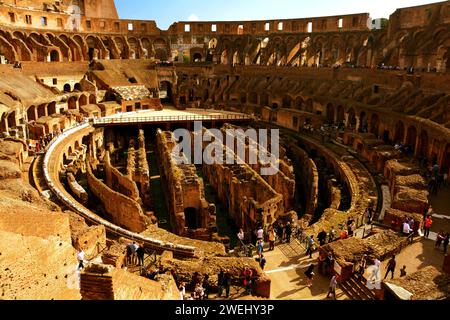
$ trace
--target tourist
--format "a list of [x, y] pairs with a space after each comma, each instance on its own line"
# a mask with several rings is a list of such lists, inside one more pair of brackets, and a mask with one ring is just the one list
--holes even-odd
[[311, 264], [305, 272], [307, 286], [310, 287], [312, 286], [312, 284], [314, 277], [315, 273], [314, 272], [314, 264]]
[[218, 297], [221, 297], [223, 292], [224, 286], [224, 284], [225, 274], [223, 270], [221, 270], [218, 275], [218, 284], [217, 282], [218, 288]]
[[283, 243], [284, 231], [283, 225], [281, 223], [277, 225], [277, 232], [278, 238], [280, 242], [281, 245]]
[[138, 246], [137, 251], [136, 249], [136, 253], [138, 260], [139, 266], [144, 266], [144, 262], [145, 250], [143, 247], [144, 246]]
[[127, 244], [127, 264], [130, 265], [134, 265], [135, 263], [137, 246], [135, 242], [134, 242]]
[[329, 289], [327, 297], [327, 300], [330, 296], [330, 294], [332, 294], [335, 301], [336, 299], [336, 289], [338, 282], [338, 275], [334, 275], [331, 280], [330, 282]]
[[344, 240], [349, 238], [348, 232], [344, 229], [341, 231], [340, 238], [342, 240]]
[[265, 257], [263, 256], [265, 255], [261, 255], [261, 257], [259, 263], [262, 270], [264, 270], [266, 263], [267, 262]]
[[288, 222], [286, 226], [285, 235], [286, 233], [286, 242], [289, 243], [291, 242], [292, 227], [290, 222]]
[[264, 244], [262, 240], [258, 240], [257, 245], [258, 256], [261, 258], [262, 255], [264, 250]]
[[400, 271], [400, 276], [401, 278], [406, 276], [407, 275], [406, 268], [408, 267], [404, 266], [403, 267]]
[[262, 227], [259, 227], [256, 232], [257, 240], [263, 240], [264, 236], [264, 231]]
[[431, 227], [433, 223], [431, 216], [432, 215], [428, 215], [428, 216], [425, 221], [425, 228], [424, 226], [425, 234], [425, 238], [429, 238], [429, 234], [430, 234]]
[[327, 234], [325, 230], [324, 229], [318, 234], [317, 239], [319, 242], [320, 246], [324, 246], [326, 243]]
[[273, 251], [275, 248], [275, 232], [273, 228], [271, 227], [269, 230], [268, 235], [269, 247], [269, 251]]
[[446, 236], [446, 234], [441, 230], [438, 235], [436, 240], [435, 249], [440, 249], [441, 246]]
[[334, 258], [332, 252], [329, 252], [326, 259], [325, 260], [324, 265], [325, 263], [325, 269], [327, 273], [327, 274], [331, 274], [334, 268]]
[[329, 233], [329, 236], [328, 243], [332, 243], [334, 241], [336, 233], [336, 231], [334, 227], [332, 227]]
[[180, 300], [184, 300], [186, 292], [185, 284], [186, 283], [182, 282], [179, 287], [180, 295]]
[[448, 173], [444, 173], [443, 177], [443, 181], [444, 187], [447, 187], [448, 183]]
[[365, 254], [364, 253], [359, 263], [358, 275], [361, 279], [364, 276], [367, 265], [367, 255]]
[[443, 246], [444, 254], [447, 254], [447, 251], [450, 239], [450, 233], [446, 233], [445, 237], [443, 241]]
[[411, 233], [413, 230], [411, 228], [409, 223], [407, 222], [409, 221], [405, 221], [403, 224], [402, 229], [402, 231], [404, 235], [409, 237]]
[[409, 222], [408, 222], [412, 233], [413, 232], [414, 232], [415, 225], [415, 221], [414, 218], [411, 217], [409, 220]]
[[392, 273], [391, 278], [392, 279], [394, 278], [394, 274], [396, 267], [396, 263], [395, 256], [393, 256], [389, 261], [388, 263], [387, 270], [384, 280], [385, 279], [387, 278], [389, 273], [391, 272]]
[[243, 229], [241, 228], [238, 233], [237, 235], [238, 241], [238, 246], [241, 247], [244, 243], [245, 235]]
[[243, 283], [247, 294], [250, 295], [252, 294], [252, 280], [253, 272], [250, 268], [246, 267], [244, 268], [243, 275], [244, 280]]
[[307, 244], [306, 242], [307, 248], [306, 255], [310, 254], [309, 255], [310, 260], [312, 257], [312, 255], [315, 250], [315, 244], [314, 237], [312, 234], [311, 236], [307, 238]]
[[76, 269], [79, 270], [84, 269], [84, 264], [85, 254], [83, 250], [81, 248], [77, 253], [78, 268]]

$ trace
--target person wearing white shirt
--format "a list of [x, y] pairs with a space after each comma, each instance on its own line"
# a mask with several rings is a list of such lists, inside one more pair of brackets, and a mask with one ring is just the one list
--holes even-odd
[[403, 233], [408, 236], [410, 235], [413, 230], [411, 228], [408, 222], [404, 222], [403, 227]]
[[256, 233], [257, 237], [258, 240], [262, 240], [264, 235], [264, 230], [261, 228], [259, 228]]
[[79, 263], [78, 268], [78, 270], [83, 269], [84, 269], [84, 264], [83, 264], [85, 256], [85, 254], [83, 250], [79, 250], [77, 253], [77, 259]]

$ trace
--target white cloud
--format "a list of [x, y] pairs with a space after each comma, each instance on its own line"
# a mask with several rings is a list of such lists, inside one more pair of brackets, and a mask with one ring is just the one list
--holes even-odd
[[198, 16], [196, 14], [192, 14], [188, 17], [188, 21], [198, 21], [200, 20]]

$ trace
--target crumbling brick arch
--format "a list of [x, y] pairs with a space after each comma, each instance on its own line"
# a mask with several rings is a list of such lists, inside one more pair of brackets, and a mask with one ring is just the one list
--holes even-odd
[[394, 142], [397, 143], [404, 143], [405, 137], [405, 126], [403, 122], [404, 121], [398, 120], [395, 126], [394, 137]]
[[336, 35], [331, 38], [331, 53], [330, 51], [331, 64], [336, 64], [341, 65], [345, 63], [345, 44], [344, 39], [340, 36]]
[[380, 132], [380, 119], [378, 114], [374, 113], [370, 116], [370, 119], [369, 132], [377, 136], [377, 137], [381, 135]]
[[47, 111], [48, 115], [52, 115], [57, 113], [56, 106], [56, 102], [52, 101], [54, 102], [49, 103], [47, 106]]
[[326, 109], [326, 116], [329, 123], [334, 123], [335, 121], [336, 112], [333, 103], [332, 104], [331, 102], [327, 104]]
[[303, 110], [304, 106], [304, 100], [301, 96], [297, 96], [296, 98], [295, 96], [294, 104], [294, 108], [297, 110]]
[[268, 93], [266, 92], [264, 92], [260, 94], [260, 100], [259, 98], [260, 104], [263, 107], [269, 106], [270, 98]]
[[258, 94], [255, 92], [249, 92], [248, 95], [248, 102], [252, 104], [258, 104]]
[[46, 104], [43, 104], [39, 105], [37, 109], [38, 117], [39, 118], [43, 117], [48, 116], [47, 104], [46, 106]]
[[23, 32], [19, 31], [14, 31], [12, 35], [18, 39], [24, 40], [26, 39], [26, 35]]
[[351, 128], [356, 129], [357, 122], [355, 110], [352, 106], [351, 108], [348, 109], [347, 114], [347, 126]]
[[305, 107], [304, 111], [305, 111], [309, 113], [314, 113], [314, 111], [313, 100], [310, 98], [308, 98], [305, 103]]
[[341, 124], [341, 123], [345, 123], [345, 110], [343, 106], [342, 105], [338, 105], [337, 110], [337, 118], [336, 118], [338, 123]]
[[410, 125], [407, 130], [406, 137], [406, 145], [410, 146], [410, 147], [414, 153], [415, 152], [418, 138], [417, 134], [417, 130], [415, 126], [411, 125]]
[[49, 61], [52, 62], [61, 62], [61, 56], [60, 51], [59, 51], [55, 49], [54, 49], [49, 52]]
[[155, 53], [154, 50], [153, 45], [150, 39], [146, 37], [142, 38], [141, 39], [142, 48], [144, 56], [143, 58], [150, 58], [154, 57]]
[[53, 46], [57, 48], [60, 56], [59, 61], [72, 61], [72, 54], [70, 49], [68, 45], [58, 37], [54, 34], [50, 32], [49, 32], [45, 34], [45, 35], [52, 45]]
[[95, 94], [91, 94], [90, 96], [89, 94], [89, 104], [95, 104], [97, 103], [97, 99]]
[[18, 55], [15, 49], [12, 44], [8, 41], [2, 36], [0, 36], [0, 54], [5, 56], [6, 59], [10, 62], [18, 61], [19, 59]]
[[266, 61], [265, 61], [267, 65], [284, 66], [286, 63], [287, 58], [286, 45], [282, 37], [277, 36], [273, 38], [272, 38], [268, 45], [266, 49], [267, 53], [266, 57]]
[[364, 110], [360, 112], [359, 119], [359, 131], [362, 132], [367, 132], [369, 127], [369, 124], [367, 114]]
[[285, 94], [282, 99], [282, 104], [283, 108], [292, 108], [293, 106], [293, 97], [291, 95], [287, 94]]
[[71, 96], [68, 100], [68, 109], [70, 110], [74, 110], [78, 109], [77, 106], [77, 97], [75, 96]]
[[87, 42], [89, 60], [98, 59], [105, 59], [109, 57], [109, 52], [99, 37], [90, 35], [86, 39], [86, 44]]
[[71, 85], [70, 83], [66, 83], [65, 85], [64, 83], [63, 90], [64, 92], [68, 93], [72, 91]]
[[313, 43], [310, 57], [308, 63], [310, 65], [321, 65], [325, 63], [326, 52], [325, 47], [327, 40], [324, 36], [315, 36], [317, 37], [313, 38]]
[[356, 64], [356, 58], [358, 54], [360, 47], [361, 47], [359, 38], [357, 35], [351, 34], [346, 37], [345, 42], [345, 58], [344, 56], [345, 63], [352, 64]]
[[38, 117], [37, 116], [37, 112], [36, 107], [35, 105], [31, 105], [26, 111], [27, 115], [27, 119], [29, 122], [32, 121], [36, 121]]
[[141, 59], [143, 55], [143, 51], [140, 40], [134, 37], [129, 37], [128, 39], [128, 43], [130, 50], [130, 58], [139, 59]]
[[80, 61], [89, 61], [89, 57], [88, 48], [87, 44], [84, 38], [83, 38], [79, 35], [75, 35], [73, 36], [69, 36], [69, 42], [73, 44], [74, 52], [76, 49], [74, 48], [77, 48], [78, 49], [80, 54], [81, 54]]
[[88, 100], [86, 95], [84, 94], [82, 94], [79, 98], [78, 102], [79, 106], [80, 107], [84, 106], [88, 104]]
[[116, 45], [120, 52], [120, 58], [125, 59], [129, 59], [131, 56], [131, 50], [129, 45], [125, 38], [121, 37], [115, 37], [114, 39], [113, 37], [113, 41]]
[[170, 46], [169, 46], [167, 41], [163, 38], [159, 37], [154, 40], [153, 45], [155, 52], [155, 58], [161, 61], [167, 61], [169, 56]]
[[198, 62], [202, 62], [203, 60], [203, 48], [191, 48], [190, 51], [190, 61], [195, 63]]

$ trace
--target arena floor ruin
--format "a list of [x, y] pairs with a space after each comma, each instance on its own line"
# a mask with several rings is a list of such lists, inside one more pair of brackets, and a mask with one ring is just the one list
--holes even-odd
[[[338, 274], [337, 300], [449, 299], [450, 257], [434, 245], [440, 233], [450, 232], [450, 6], [449, 1], [399, 9], [377, 27], [368, 27], [369, 14], [267, 21], [218, 22], [176, 22], [167, 30], [159, 30], [154, 21], [119, 20], [113, 0], [80, 3], [81, 14], [75, 20], [66, 2], [27, 0], [27, 8], [5, 0], [0, 5], [0, 300], [179, 300], [181, 283], [186, 283], [186, 300], [208, 274], [209, 299], [220, 299], [218, 274], [223, 270], [231, 277], [231, 300], [326, 300], [331, 278]], [[291, 242], [276, 240], [274, 250], [269, 250], [269, 230], [290, 223], [292, 230]], [[307, 237], [335, 229], [335, 239], [316, 246], [311, 259], [307, 253]], [[262, 268], [255, 246], [259, 227], [264, 230], [264, 256], [268, 263]], [[127, 251], [133, 241], [144, 249], [142, 266]], [[394, 279], [383, 280], [391, 256], [398, 260]], [[312, 287], [307, 286], [305, 271], [313, 263], [316, 271]], [[402, 234], [404, 220], [412, 220], [413, 238]], [[243, 286], [245, 268], [252, 270], [250, 293]], [[266, 143], [252, 132], [279, 133], [279, 143], [273, 134]], [[434, 220], [429, 237], [423, 235], [427, 214]], [[372, 279], [375, 261], [380, 260], [381, 279]], [[365, 257], [368, 267], [359, 275], [360, 262]], [[84, 254], [84, 268], [79, 270], [80, 251]], [[400, 277], [400, 267], [407, 266], [407, 276]], [[236, 237], [241, 228], [245, 235], [243, 243]], [[206, 154], [222, 161], [205, 162]], [[269, 176], [262, 172], [277, 167]], [[264, 156], [274, 161], [265, 164]]]

